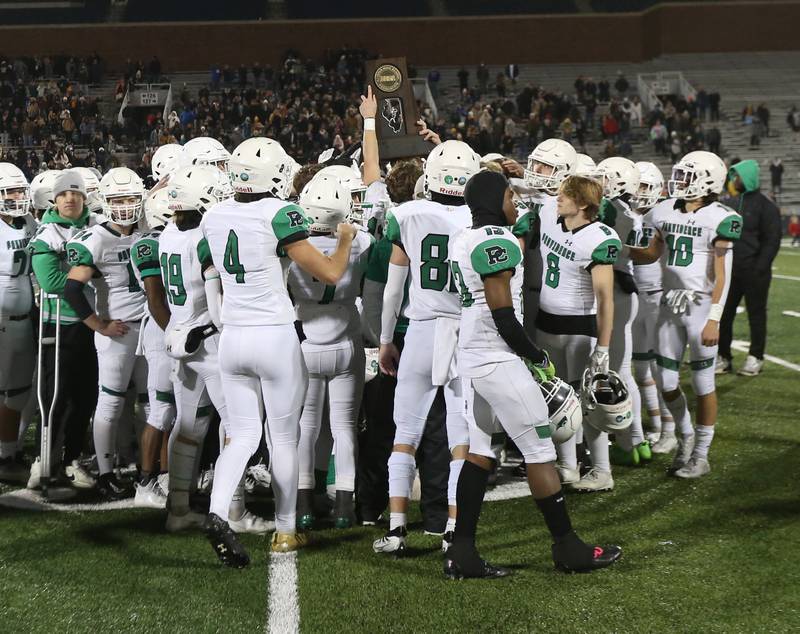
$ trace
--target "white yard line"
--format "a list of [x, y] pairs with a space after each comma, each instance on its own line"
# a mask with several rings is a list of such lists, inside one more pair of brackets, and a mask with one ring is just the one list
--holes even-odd
[[26, 510], [47, 511], [76, 512], [89, 511], [89, 512], [127, 509], [134, 508], [133, 498], [113, 502], [89, 504], [85, 503], [74, 504], [53, 502], [44, 499], [40, 492], [23, 488], [11, 491], [0, 495], [0, 506], [15, 508]]
[[800, 281], [800, 277], [777, 274], [773, 274], [772, 277], [778, 279], [794, 281]]
[[269, 560], [268, 607], [268, 617], [265, 631], [269, 634], [294, 634], [299, 632], [300, 613], [299, 608], [297, 580], [297, 552], [289, 553], [272, 553]]
[[787, 311], [782, 311], [782, 314], [786, 316], [796, 317], [800, 317], [800, 312], [789, 310], [785, 310]]
[[[771, 355], [764, 355], [764, 359], [775, 364], [800, 373], [800, 365], [799, 365]], [[732, 349], [742, 352], [748, 352], [750, 344], [747, 342], [739, 340], [734, 340], [731, 345]]]

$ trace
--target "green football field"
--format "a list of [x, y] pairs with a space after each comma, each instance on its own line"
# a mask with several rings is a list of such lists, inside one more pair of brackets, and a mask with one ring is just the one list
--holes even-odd
[[[789, 365], [768, 362], [760, 378], [725, 376], [719, 379], [720, 417], [711, 455], [713, 473], [698, 482], [666, 478], [667, 457], [661, 457], [645, 468], [615, 468], [616, 489], [610, 493], [568, 497], [574, 524], [585, 539], [619, 543], [625, 551], [621, 563], [591, 575], [563, 575], [552, 570], [547, 532], [530, 496], [485, 503], [479, 530], [479, 546], [487, 560], [514, 568], [514, 576], [499, 581], [445, 581], [442, 576], [438, 539], [415, 531], [409, 536], [410, 555], [401, 560], [378, 558], [370, 549], [381, 529], [320, 530], [314, 533], [314, 545], [298, 554], [268, 558], [266, 538], [244, 537], [254, 562], [247, 570], [224, 570], [201, 535], [165, 535], [160, 511], [40, 512], [0, 507], [0, 632], [233, 632], [278, 631], [321, 632], [784, 632], [800, 630], [800, 419], [800, 317], [784, 315], [782, 311], [800, 312], [800, 250], [783, 249], [775, 264], [770, 306], [768, 353]], [[736, 320], [736, 340], [747, 341], [746, 314]], [[734, 362], [741, 364], [745, 354], [739, 351]]]

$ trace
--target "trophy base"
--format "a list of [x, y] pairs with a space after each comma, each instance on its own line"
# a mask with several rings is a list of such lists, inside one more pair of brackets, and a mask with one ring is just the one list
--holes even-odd
[[399, 136], [395, 137], [379, 139], [379, 151], [381, 161], [386, 160], [391, 160], [403, 158], [426, 157], [435, 146], [431, 143], [418, 136]]

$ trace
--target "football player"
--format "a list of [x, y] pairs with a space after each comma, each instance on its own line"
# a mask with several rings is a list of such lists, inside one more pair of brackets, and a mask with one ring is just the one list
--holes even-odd
[[231, 155], [220, 142], [213, 138], [209, 137], [197, 137], [188, 141], [183, 147], [183, 156], [172, 160], [193, 165], [210, 165], [216, 167], [226, 174]]
[[[445, 530], [443, 549], [450, 543], [455, 522], [455, 503], [458, 475], [468, 450], [468, 431], [464, 412], [461, 385], [455, 369], [459, 308], [459, 301], [448, 263], [448, 243], [451, 236], [472, 223], [469, 209], [463, 204], [463, 191], [467, 180], [480, 169], [480, 158], [465, 142], [447, 141], [431, 150], [424, 168], [425, 186], [429, 200], [414, 200], [394, 208], [387, 217], [386, 235], [393, 243], [388, 275], [383, 300], [379, 364], [382, 372], [397, 377], [394, 410], [396, 433], [389, 466], [390, 524], [387, 534], [373, 543], [375, 553], [397, 553], [405, 550], [407, 513], [416, 466], [415, 457], [430, 409], [440, 387], [444, 388], [447, 434], [451, 457], [448, 484], [449, 517]], [[404, 313], [410, 318], [401, 363], [399, 350], [393, 342], [396, 324], [404, 298], [407, 277], [410, 277], [408, 306]]]
[[[641, 421], [641, 397], [632, 373], [632, 324], [638, 311], [638, 292], [633, 275], [633, 263], [627, 255], [620, 253], [614, 265], [614, 322], [609, 353], [609, 368], [620, 375], [632, 400], [633, 416], [631, 424], [617, 434], [611, 458], [615, 464], [635, 465], [652, 460], [649, 443], [645, 444]], [[614, 230], [622, 243], [635, 246], [639, 243], [642, 229], [641, 217], [632, 209], [631, 200], [638, 192], [640, 178], [638, 169], [631, 160], [621, 157], [612, 157], [602, 161], [597, 165], [596, 172], [603, 185], [604, 198], [599, 215], [602, 222]], [[602, 431], [595, 439], [595, 434], [590, 432], [589, 441], [593, 463], [598, 459], [604, 465], [609, 463], [608, 435]]]
[[[480, 509], [494, 457], [491, 447], [492, 411], [523, 454], [531, 492], [553, 538], [552, 555], [555, 565], [566, 572], [587, 571], [610, 565], [622, 555], [619, 546], [593, 546], [582, 541], [572, 528], [558, 474], [554, 466], [556, 454], [551, 437], [548, 408], [534, 377], [544, 380], [554, 377], [555, 370], [546, 353], [530, 340], [519, 321], [521, 273], [522, 254], [518, 241], [508, 228], [518, 220], [512, 193], [505, 176], [485, 170], [473, 176], [467, 184], [465, 198], [471, 210], [472, 227], [457, 234], [452, 241], [451, 268], [460, 290], [462, 308], [459, 338], [459, 370], [474, 392], [475, 425], [470, 424], [470, 450], [459, 477], [457, 491], [457, 519], [453, 543], [446, 556], [444, 570], [449, 578], [495, 578], [507, 576], [510, 571], [487, 563], [478, 556], [475, 541]], [[559, 197], [559, 208], [564, 208], [563, 193]], [[562, 187], [572, 192], [569, 180]], [[595, 209], [600, 199], [596, 191]]]
[[[655, 234], [646, 248], [630, 248], [631, 258], [640, 263], [656, 262], [666, 243], [666, 262], [663, 281], [664, 295], [659, 316], [657, 357], [660, 385], [667, 405], [681, 434], [670, 472], [681, 478], [697, 478], [709, 473], [708, 451], [713, 438], [717, 414], [714, 367], [719, 335], [719, 323], [730, 283], [732, 260], [732, 243], [741, 236], [742, 218], [732, 210], [716, 201], [723, 189], [727, 172], [724, 162], [715, 153], [696, 151], [686, 155], [674, 165], [668, 186], [671, 198], [655, 205], [644, 217], [644, 223], [654, 228]], [[679, 369], [688, 344], [692, 382], [697, 399], [697, 427], [693, 428], [685, 397], [679, 385]]]
[[[330, 426], [335, 446], [336, 501], [334, 510], [335, 526], [348, 529], [354, 522], [353, 494], [355, 483], [356, 423], [363, 389], [365, 364], [364, 347], [361, 335], [361, 323], [355, 300], [359, 295], [373, 239], [367, 231], [359, 231], [353, 243], [347, 271], [336, 286], [323, 284], [293, 262], [289, 269], [289, 288], [295, 301], [297, 319], [301, 322], [304, 337], [301, 347], [310, 378], [300, 423], [298, 513], [298, 527], [308, 529], [313, 525], [314, 468], [315, 446], [322, 423], [324, 404], [327, 398]], [[336, 248], [337, 240], [333, 234], [338, 224], [348, 220], [353, 204], [350, 191], [326, 167], [302, 191], [298, 202], [310, 219], [310, 243], [324, 253], [331, 253]]]
[[[204, 216], [201, 225], [213, 261], [220, 272], [225, 298], [222, 309], [219, 360], [228, 421], [226, 432], [229, 439], [216, 464], [211, 511], [206, 526], [209, 535], [220, 541], [227, 536], [224, 518], [229, 501], [245, 469], [249, 457], [257, 450], [262, 430], [262, 402], [267, 415], [264, 430], [272, 461], [272, 486], [275, 496], [276, 528], [271, 547], [274, 552], [289, 552], [307, 543], [305, 534], [296, 532], [299, 421], [307, 386], [307, 373], [294, 324], [295, 314], [284, 280], [290, 259], [325, 285], [336, 285], [347, 270], [352, 242], [358, 229], [344, 222], [337, 226], [338, 243], [334, 252], [328, 257], [308, 242], [308, 219], [300, 206], [285, 202], [290, 190], [290, 159], [278, 142], [264, 138], [251, 138], [238, 145], [231, 158], [229, 171], [236, 197], [218, 204]], [[231, 566], [245, 558], [238, 556]]]
[[21, 413], [29, 399], [34, 367], [34, 337], [32, 320], [33, 294], [30, 277], [30, 256], [25, 249], [36, 231], [36, 223], [29, 212], [31, 199], [28, 182], [21, 170], [11, 163], [0, 163], [0, 480], [25, 483], [29, 474], [27, 466], [16, 458]]
[[[169, 176], [176, 171], [186, 160], [183, 146], [176, 144], [168, 144], [160, 146], [156, 149], [151, 159], [151, 176], [154, 182], [158, 183], [164, 178]], [[197, 144], [196, 140], [192, 148]]]
[[[130, 247], [142, 236], [136, 227], [143, 212], [144, 187], [140, 178], [130, 168], [118, 167], [110, 170], [101, 180], [100, 191], [103, 201], [103, 212], [108, 221], [96, 225], [71, 238], [67, 245], [67, 261], [71, 266], [65, 286], [64, 296], [80, 320], [95, 332], [95, 344], [98, 354], [99, 392], [93, 425], [93, 436], [99, 471], [98, 490], [106, 500], [117, 500], [130, 496], [131, 490], [119, 481], [113, 471], [117, 429], [125, 401], [125, 394], [132, 379], [140, 402], [147, 403], [147, 367], [145, 359], [137, 355], [141, 324], [145, 311], [145, 296], [137, 281], [130, 258]], [[84, 293], [84, 287], [90, 281], [96, 292], [95, 309], [91, 306]]]
[[[650, 429], [647, 433], [652, 453], [671, 453], [676, 445], [673, 420], [656, 385], [656, 371], [655, 353], [657, 341], [656, 328], [662, 294], [662, 276], [663, 258], [651, 264], [634, 265], [634, 277], [639, 293], [639, 308], [632, 327], [633, 353], [633, 373], [650, 420]], [[665, 183], [661, 171], [654, 163], [637, 161], [636, 166], [640, 173], [639, 191], [633, 201], [633, 209], [642, 216], [661, 199]], [[653, 227], [642, 226], [641, 246], [647, 246], [654, 233]], [[665, 433], [664, 442], [660, 442], [662, 427]]]
[[[578, 389], [585, 369], [589, 364], [601, 371], [608, 372], [608, 349], [611, 340], [614, 308], [613, 287], [614, 283], [613, 270], [621, 245], [616, 233], [597, 219], [603, 186], [595, 179], [572, 175], [563, 180], [558, 196], [556, 208], [543, 207], [539, 214], [541, 225], [540, 255], [543, 269], [540, 305], [536, 320], [536, 343], [547, 350], [562, 377]], [[579, 477], [576, 442], [574, 436], [556, 447], [559, 458], [558, 469], [563, 483], [585, 490], [606, 490], [613, 487], [609, 463], [593, 462], [593, 467], [583, 478]], [[588, 430], [584, 433], [593, 434], [594, 430]]]

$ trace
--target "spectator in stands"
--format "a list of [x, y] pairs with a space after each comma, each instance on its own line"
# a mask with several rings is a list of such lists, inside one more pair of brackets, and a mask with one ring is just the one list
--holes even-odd
[[743, 216], [742, 238], [734, 243], [733, 254], [733, 265], [729, 291], [720, 325], [719, 352], [716, 373], [732, 372], [731, 352], [732, 328], [737, 308], [743, 297], [746, 302], [750, 333], [750, 347], [748, 356], [739, 374], [754, 376], [761, 372], [766, 342], [766, 317], [768, 293], [772, 275], [772, 263], [779, 250], [782, 233], [780, 213], [776, 205], [761, 193], [759, 167], [756, 160], [745, 160], [732, 165], [728, 176], [736, 191], [736, 197], [723, 201]]
[[608, 103], [610, 100], [610, 84], [606, 78], [602, 78], [597, 84], [598, 96], [598, 101], [601, 103]]
[[794, 133], [800, 131], [800, 113], [796, 106], [792, 105], [792, 106], [787, 114], [787, 124]]
[[511, 63], [505, 66], [505, 75], [511, 82], [512, 86], [516, 86], [516, 82], [519, 75], [520, 70], [519, 65]]
[[[479, 95], [482, 96], [488, 92], [488, 83], [490, 75], [489, 70], [485, 63], [482, 62], [476, 69], [476, 77], [478, 81], [478, 85]], [[459, 80], [461, 76], [459, 72]]]
[[469, 71], [462, 67], [458, 72], [457, 75], [459, 82], [459, 87], [462, 92], [469, 89]]
[[503, 73], [497, 73], [496, 78], [496, 89], [498, 97], [504, 98], [506, 94], [506, 86], [505, 77]]
[[697, 91], [695, 102], [698, 111], [698, 115], [701, 121], [705, 121], [708, 109], [709, 103], [709, 96], [703, 87], [699, 87]]
[[721, 140], [721, 133], [717, 126], [712, 126], [706, 134], [706, 140], [708, 147], [709, 151], [715, 154], [720, 155]]
[[627, 92], [629, 88], [629, 83], [621, 70], [617, 70], [617, 78], [614, 85], [620, 97], [624, 97]]
[[671, 134], [670, 149], [670, 153], [671, 161], [673, 164], [677, 162], [678, 158], [684, 154], [682, 147], [680, 138], [677, 131], [673, 131]]
[[642, 103], [638, 95], [635, 95], [631, 101], [631, 109], [630, 114], [631, 124], [639, 127], [643, 125], [643, 109]]
[[784, 171], [784, 167], [780, 158], [774, 158], [770, 165], [771, 185], [772, 194], [779, 195], [782, 190], [782, 179]]
[[708, 99], [710, 118], [711, 122], [716, 122], [720, 120], [719, 119], [720, 110], [719, 110], [721, 98], [719, 92], [714, 92], [709, 94]]
[[427, 79], [429, 88], [430, 89], [431, 95], [434, 100], [438, 100], [439, 96], [439, 82], [441, 77], [440, 73], [437, 69], [433, 68], [429, 71]]
[[579, 75], [576, 79], [574, 83], [574, 87], [576, 92], [576, 96], [579, 102], [583, 102], [585, 94], [585, 81], [583, 76]]
[[584, 103], [586, 114], [586, 125], [588, 129], [595, 129], [595, 114], [597, 105], [597, 101], [593, 91], [591, 94], [588, 89], [589, 84], [587, 81], [586, 96]]
[[766, 104], [760, 103], [756, 110], [756, 114], [761, 122], [763, 135], [765, 136], [769, 136], [769, 129], [770, 111]]

